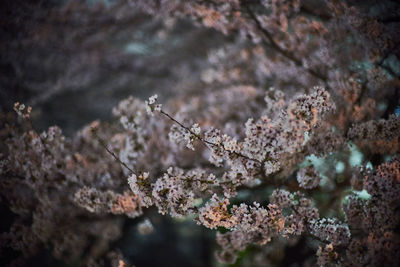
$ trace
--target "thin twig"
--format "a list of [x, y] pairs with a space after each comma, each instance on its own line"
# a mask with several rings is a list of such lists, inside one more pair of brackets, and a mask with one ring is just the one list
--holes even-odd
[[98, 130], [92, 126], [91, 131], [92, 133], [96, 138], [99, 142], [102, 147], [119, 163], [128, 170], [131, 174], [135, 174], [134, 170], [133, 170], [125, 163], [113, 152], [109, 149], [104, 141], [98, 135], [96, 131]]

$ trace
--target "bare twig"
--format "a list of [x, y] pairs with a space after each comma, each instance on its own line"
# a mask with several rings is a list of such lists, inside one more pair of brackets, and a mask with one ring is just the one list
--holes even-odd
[[109, 149], [104, 141], [99, 137], [97, 133], [97, 129], [93, 127], [91, 127], [91, 131], [92, 133], [96, 138], [99, 142], [100, 144], [112, 157], [132, 174], [135, 174], [134, 170], [132, 169], [117, 156], [114, 152]]

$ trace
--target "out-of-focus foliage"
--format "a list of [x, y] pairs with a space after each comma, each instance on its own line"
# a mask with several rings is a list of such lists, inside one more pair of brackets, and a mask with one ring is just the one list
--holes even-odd
[[[132, 94], [146, 98], [153, 92], [159, 92], [164, 96], [172, 96], [188, 88], [194, 88], [193, 84], [199, 80], [200, 70], [206, 61], [207, 51], [220, 43], [226, 38], [214, 31], [196, 27], [187, 19], [152, 17], [125, 1], [114, 1], [112, 5], [106, 5], [102, 2], [66, 1], [12, 1], [4, 0], [1, 5], [1, 29], [0, 44], [2, 52], [0, 63], [2, 74], [0, 82], [0, 107], [5, 112], [17, 100], [36, 107], [36, 112], [40, 112], [40, 120], [35, 120], [35, 125], [42, 129], [46, 128], [49, 124], [58, 124], [70, 135], [89, 121], [98, 118], [110, 118], [111, 110], [123, 98]], [[57, 111], [63, 109], [63, 113]]]

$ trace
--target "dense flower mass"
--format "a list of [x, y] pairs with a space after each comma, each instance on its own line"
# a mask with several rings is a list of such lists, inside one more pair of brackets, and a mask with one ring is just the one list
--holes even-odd
[[[221, 1], [134, 0], [95, 5], [74, 2], [54, 10], [49, 19], [55, 24], [38, 24], [28, 36], [66, 39], [73, 49], [67, 49], [76, 60], [75, 67], [81, 62], [113, 63], [119, 71], [131, 67], [130, 72], [147, 73], [153, 77], [164, 77], [163, 69], [172, 77], [165, 90], [144, 100], [130, 95], [111, 110], [115, 119], [94, 121], [71, 136], [64, 136], [61, 127], [53, 126], [40, 133], [35, 126], [35, 108], [16, 102], [11, 113], [0, 111], [0, 184], [1, 208], [8, 216], [1, 237], [0, 248], [10, 255], [9, 266], [26, 265], [45, 254], [70, 266], [128, 266], [119, 247], [127, 243], [139, 251], [142, 240], [157, 234], [162, 215], [176, 223], [184, 222], [194, 227], [215, 232], [216, 239], [209, 242], [203, 256], [216, 241], [215, 259], [222, 263], [242, 266], [398, 266], [400, 251], [400, 118], [397, 110], [400, 103], [400, 64], [398, 11], [387, 17], [384, 11], [400, 7], [390, 1], [349, 1], [299, 0]], [[169, 47], [167, 63], [158, 61], [160, 43], [187, 29], [202, 36], [182, 47], [182, 55], [193, 56], [192, 46], [205, 46], [200, 58], [189, 63], [174, 62], [173, 48]], [[86, 33], [56, 32], [58, 17], [73, 26], [89, 20], [114, 33], [112, 40], [92, 36], [90, 41], [85, 39]], [[146, 50], [135, 42], [122, 49], [139, 57], [127, 59], [114, 51], [121, 41], [132, 37], [123, 35], [142, 20], [151, 34], [137, 34], [136, 38], [153, 38]], [[106, 76], [97, 69], [80, 82], [102, 84]], [[87, 58], [73, 54], [74, 49], [87, 47], [102, 47]], [[132, 224], [140, 236], [140, 245], [131, 244], [127, 230]], [[71, 87], [68, 76], [57, 79], [56, 87], [61, 91]], [[201, 42], [210, 34], [217, 36], [210, 46]], [[86, 21], [77, 21], [82, 10], [87, 13]], [[215, 260], [205, 257], [204, 265], [213, 266]], [[69, 73], [81, 72], [71, 66], [65, 66]], [[189, 17], [197, 26], [187, 26]], [[184, 39], [170, 40], [175, 46]], [[6, 66], [24, 66], [7, 62]], [[129, 78], [120, 78], [122, 86]], [[104, 50], [108, 57], [100, 58]], [[135, 264], [134, 257], [126, 261]]]
[[318, 186], [320, 182], [320, 178], [317, 172], [311, 167], [305, 167], [307, 168], [302, 168], [297, 174], [297, 180], [299, 184], [299, 186], [306, 189], [310, 189], [314, 188]]

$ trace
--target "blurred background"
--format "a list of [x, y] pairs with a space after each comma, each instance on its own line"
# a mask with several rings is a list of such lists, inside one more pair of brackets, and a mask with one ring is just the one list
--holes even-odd
[[0, 61], [0, 106], [3, 111], [10, 110], [16, 100], [34, 107], [35, 125], [40, 129], [44, 129], [51, 125], [59, 125], [66, 135], [70, 135], [85, 124], [93, 120], [110, 118], [112, 108], [120, 101], [130, 95], [144, 99], [157, 92], [164, 101], [182, 91], [194, 87], [207, 60], [207, 51], [228, 40], [221, 33], [193, 25], [192, 21], [146, 15], [128, 1], [115, 1], [111, 3], [99, 0], [81, 1], [34, 0], [30, 1], [14, 0], [1, 0], [0, 21], [1, 54]]

